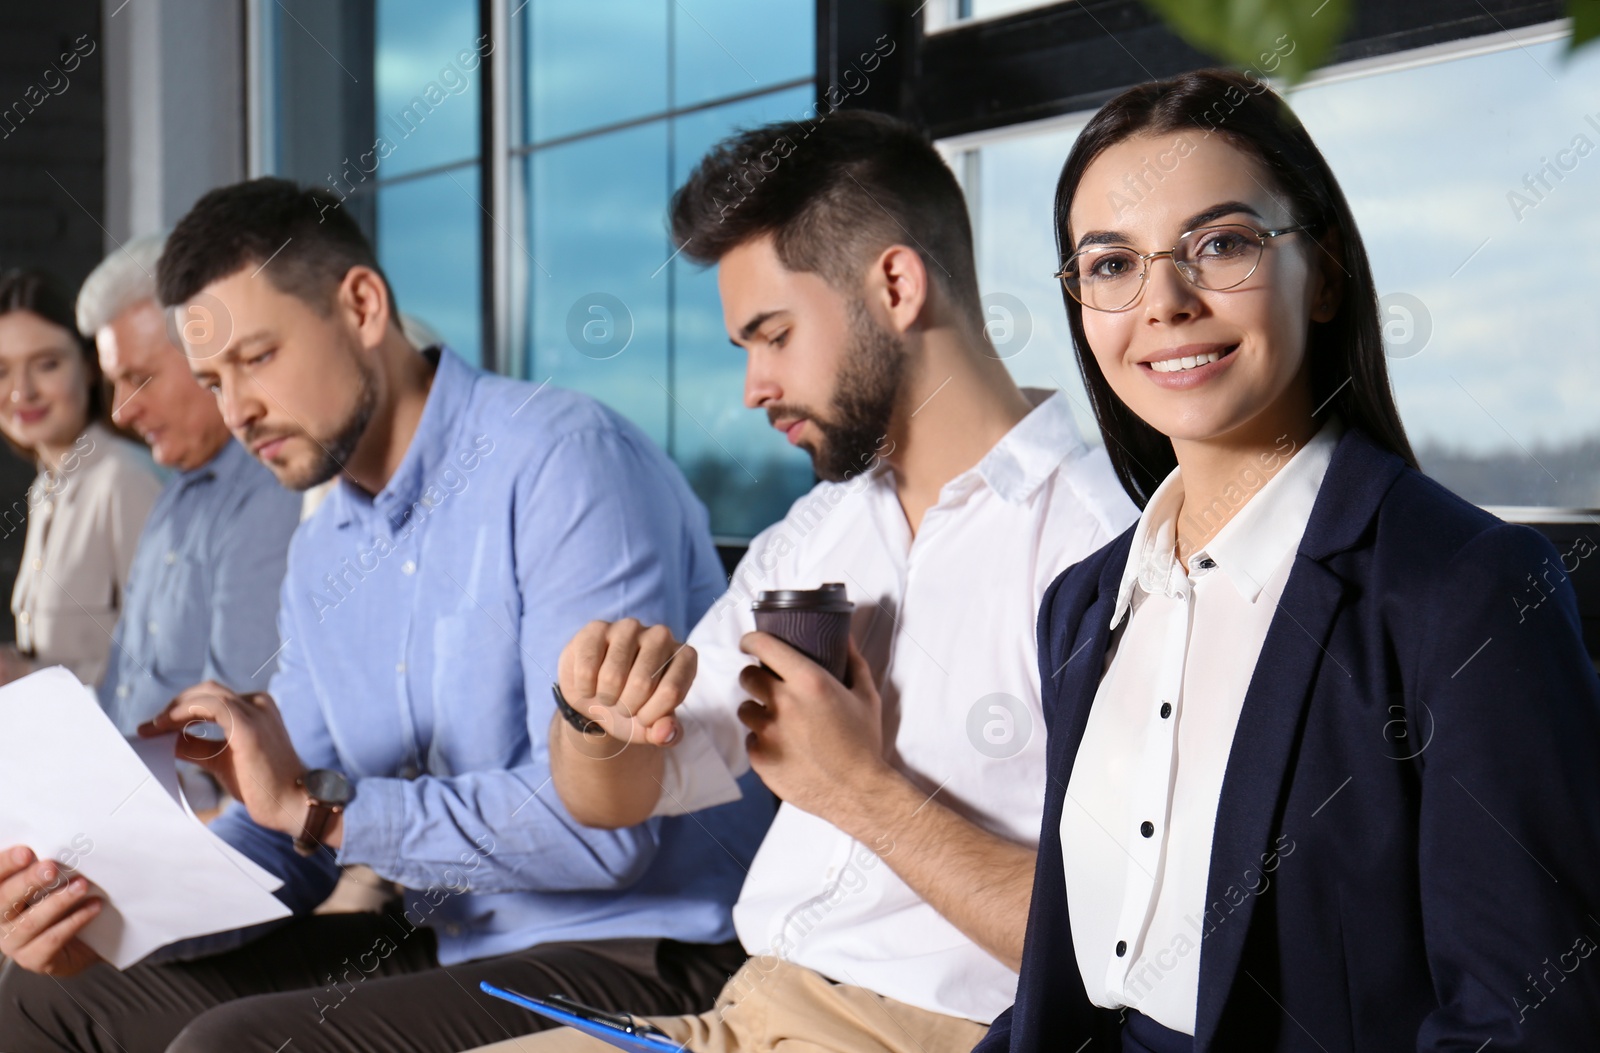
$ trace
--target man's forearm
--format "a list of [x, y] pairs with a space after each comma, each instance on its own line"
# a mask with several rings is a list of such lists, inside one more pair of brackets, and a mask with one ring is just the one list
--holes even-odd
[[559, 796], [570, 814], [582, 824], [598, 828], [617, 829], [636, 825], [650, 818], [660, 798], [664, 764], [663, 749], [643, 744], [623, 744], [608, 736], [584, 736], [557, 714], [552, 721], [549, 736], [552, 777]]
[[861, 795], [845, 815], [826, 817], [859, 841], [877, 851], [893, 871], [955, 927], [1006, 966], [1020, 971], [1036, 861], [1036, 850], [999, 837], [970, 822], [896, 772], [889, 771], [872, 793]]

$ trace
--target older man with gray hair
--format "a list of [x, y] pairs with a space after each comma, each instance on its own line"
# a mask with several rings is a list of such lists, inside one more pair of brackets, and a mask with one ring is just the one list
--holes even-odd
[[155, 274], [165, 239], [154, 235], [132, 241], [105, 259], [84, 282], [76, 307], [80, 332], [95, 339], [103, 372], [113, 387], [113, 421], [143, 438], [157, 463], [174, 471], [148, 517], [134, 557], [124, 610], [116, 627], [109, 666], [99, 691], [101, 705], [125, 734], [163, 710], [181, 690], [213, 679], [241, 693], [264, 689], [274, 670], [280, 645], [276, 621], [289, 541], [299, 520], [300, 496], [279, 486], [273, 475], [231, 437], [212, 394], [197, 385], [156, 298]]

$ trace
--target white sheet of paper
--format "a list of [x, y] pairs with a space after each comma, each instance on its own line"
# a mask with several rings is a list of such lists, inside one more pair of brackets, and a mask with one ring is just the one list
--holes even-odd
[[[156, 740], [137, 751], [102, 712], [92, 691], [62, 667], [51, 667], [0, 688], [0, 848], [26, 844], [41, 858], [55, 858], [90, 881], [92, 892], [106, 900], [101, 914], [82, 931], [82, 940], [118, 969], [128, 967], [158, 948], [176, 941], [287, 917], [291, 913], [271, 893], [278, 880], [225, 844], [193, 816], [178, 792], [170, 740]], [[165, 744], [164, 762], [155, 743]]]
[[[197, 823], [201, 822], [183, 792], [177, 768], [175, 750], [177, 733], [150, 738], [128, 738], [128, 743], [160, 785]], [[282, 887], [284, 883], [202, 825], [212, 845], [269, 894]]]

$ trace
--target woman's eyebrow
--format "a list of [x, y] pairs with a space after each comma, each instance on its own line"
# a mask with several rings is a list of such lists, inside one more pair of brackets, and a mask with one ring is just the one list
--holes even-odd
[[1131, 239], [1124, 233], [1113, 231], [1092, 231], [1084, 234], [1076, 243], [1076, 247], [1079, 251], [1090, 245], [1131, 245]]
[[1183, 225], [1184, 231], [1191, 231], [1229, 215], [1238, 214], [1246, 214], [1260, 221], [1266, 222], [1260, 213], [1250, 205], [1237, 201], [1229, 201], [1214, 205], [1188, 218]]
[[[1254, 207], [1239, 201], [1228, 201], [1211, 206], [1189, 217], [1182, 225], [1183, 231], [1191, 231], [1227, 216], [1237, 214], [1246, 214], [1264, 223], [1264, 219]], [[1084, 234], [1076, 243], [1077, 250], [1094, 245], [1132, 245], [1132, 240], [1126, 233], [1115, 231], [1092, 231]]]

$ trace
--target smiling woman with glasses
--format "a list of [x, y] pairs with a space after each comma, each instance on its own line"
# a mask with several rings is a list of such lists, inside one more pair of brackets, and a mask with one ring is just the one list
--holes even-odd
[[[1024, 959], [1015, 1006], [997, 1021], [979, 1051], [1121, 1050], [1125, 1053], [1580, 1049], [1600, 1030], [1600, 964], [1585, 962], [1600, 942], [1600, 683], [1582, 645], [1575, 596], [1564, 575], [1537, 611], [1516, 605], [1525, 580], [1557, 562], [1549, 542], [1465, 502], [1419, 473], [1390, 391], [1372, 276], [1357, 226], [1327, 163], [1283, 100], [1237, 74], [1203, 71], [1125, 91], [1089, 121], [1064, 165], [1055, 203], [1065, 307], [1094, 412], [1122, 484], [1144, 513], [1129, 531], [1055, 580], [1038, 616], [1039, 657], [1051, 768]], [[1147, 156], [1181, 158], [1154, 175]]]

